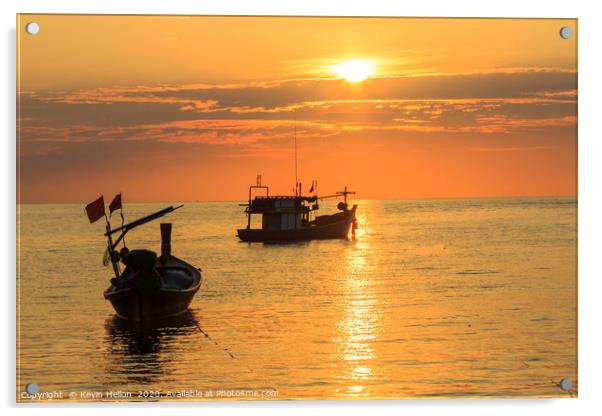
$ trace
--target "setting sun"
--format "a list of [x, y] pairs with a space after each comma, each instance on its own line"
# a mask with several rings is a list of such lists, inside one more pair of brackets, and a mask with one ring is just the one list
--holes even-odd
[[373, 69], [371, 64], [367, 61], [354, 59], [345, 61], [337, 65], [331, 67], [332, 72], [350, 82], [359, 82], [364, 80], [369, 76], [373, 74]]

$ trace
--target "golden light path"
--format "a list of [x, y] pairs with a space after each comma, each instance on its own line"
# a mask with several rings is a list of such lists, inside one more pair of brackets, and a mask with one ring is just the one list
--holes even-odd
[[[372, 367], [377, 357], [374, 344], [379, 337], [381, 328], [380, 306], [375, 293], [379, 284], [367, 278], [376, 266], [369, 259], [374, 254], [367, 235], [364, 229], [360, 228], [358, 232], [358, 238], [348, 250], [343, 285], [343, 289], [346, 295], [339, 305], [343, 313], [338, 325], [337, 347], [336, 358], [343, 361], [342, 373], [339, 377], [339, 386], [338, 395], [353, 397], [367, 397], [376, 392], [370, 391], [369, 387], [377, 376], [376, 369]], [[359, 222], [365, 225], [365, 214], [361, 213], [357, 217]]]
[[368, 60], [350, 59], [336, 65], [334, 65], [329, 69], [336, 75], [350, 82], [359, 82], [374, 74], [373, 66]]

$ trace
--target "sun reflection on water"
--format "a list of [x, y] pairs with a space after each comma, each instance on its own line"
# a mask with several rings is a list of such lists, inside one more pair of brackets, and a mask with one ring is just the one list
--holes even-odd
[[[75, 221], [63, 230], [57, 226], [56, 218], [82, 217], [80, 205], [27, 205], [20, 208], [22, 218], [21, 277], [44, 275], [44, 280], [19, 278], [21, 292], [18, 349], [17, 388], [34, 380], [46, 389], [101, 390], [113, 385], [128, 391], [194, 387], [200, 389], [278, 388], [281, 399], [366, 399], [504, 397], [564, 397], [569, 395], [549, 381], [569, 377], [578, 388], [576, 338], [576, 200], [564, 198], [544, 199], [396, 201], [358, 201], [358, 226], [355, 240], [330, 240], [270, 246], [239, 244], [231, 234], [231, 225], [240, 219], [240, 208], [229, 203], [188, 203], [189, 213], [177, 218], [174, 252], [207, 271], [206, 280], [191, 309], [199, 324], [221, 347], [202, 335], [193, 322], [157, 328], [141, 334], [112, 322], [113, 310], [102, 296], [107, 284], [107, 271], [99, 266], [86, 268], [82, 276], [72, 274], [82, 264], [98, 265], [98, 254], [105, 248], [90, 233], [88, 221]], [[127, 242], [133, 247], [159, 248], [156, 227], [143, 228]], [[130, 208], [132, 218], [163, 208], [163, 204], [135, 204]], [[222, 348], [233, 352], [234, 360]]]
[[337, 347], [334, 358], [342, 364], [341, 374], [338, 378], [339, 384], [338, 394], [358, 397], [370, 395], [368, 386], [376, 378], [375, 369], [373, 364], [378, 357], [373, 344], [378, 338], [381, 327], [381, 314], [377, 295], [378, 281], [375, 277], [375, 254], [370, 243], [370, 233], [365, 212], [357, 215], [360, 226], [357, 231], [356, 239], [346, 253], [345, 266], [343, 270], [344, 274], [340, 276], [341, 294], [338, 307], [341, 312], [341, 317], [337, 324], [335, 343]]

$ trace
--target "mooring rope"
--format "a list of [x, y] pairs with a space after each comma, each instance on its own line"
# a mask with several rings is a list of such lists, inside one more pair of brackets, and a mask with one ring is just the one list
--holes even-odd
[[221, 346], [205, 331], [201, 327], [197, 320], [194, 317], [189, 308], [188, 313], [190, 318], [194, 323], [198, 330], [209, 340], [217, 347], [228, 354], [231, 358], [236, 360], [248, 370], [252, 374], [258, 379], [262, 381], [268, 385], [266, 377], [261, 376], [237, 357], [229, 351], [229, 349]]
[[201, 333], [208, 339], [216, 346], [221, 349], [228, 354], [231, 358], [235, 359], [236, 357], [226, 348], [221, 347], [214, 339], [209, 336], [209, 334], [202, 329], [197, 321], [192, 314], [192, 313], [188, 308], [188, 313], [190, 318]]

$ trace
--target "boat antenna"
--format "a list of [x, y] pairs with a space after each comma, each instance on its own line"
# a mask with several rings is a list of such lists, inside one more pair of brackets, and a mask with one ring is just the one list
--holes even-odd
[[296, 111], [295, 109], [294, 116], [294, 145], [295, 167], [295, 196], [298, 196], [298, 172], [297, 153], [297, 131], [296, 126], [297, 122]]

